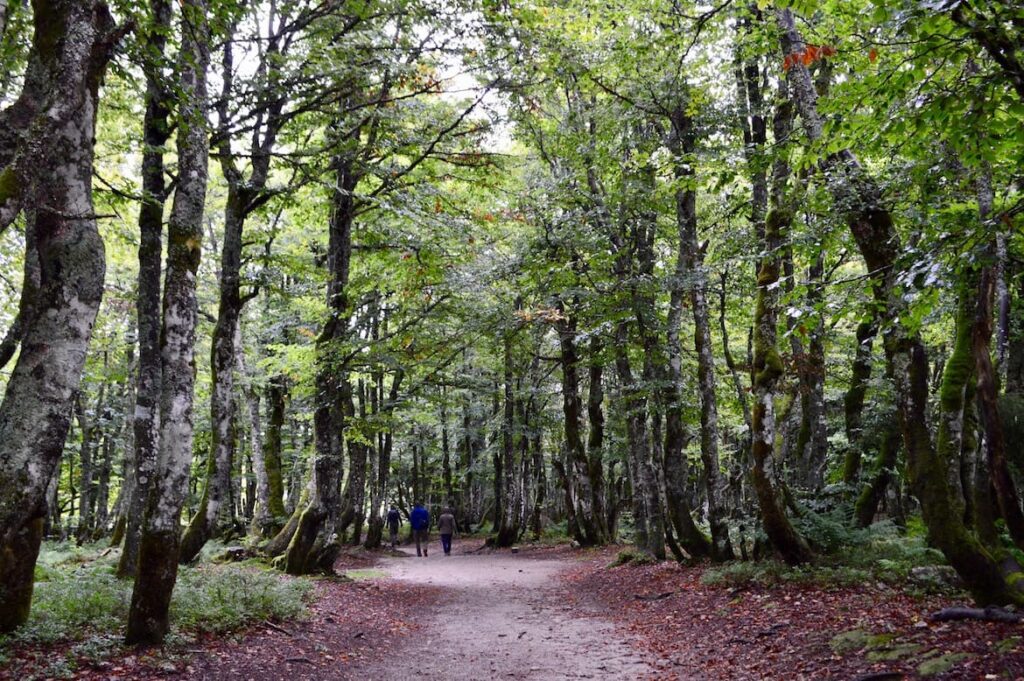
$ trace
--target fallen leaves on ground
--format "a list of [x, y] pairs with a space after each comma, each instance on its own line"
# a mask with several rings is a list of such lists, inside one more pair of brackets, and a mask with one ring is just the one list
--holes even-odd
[[953, 603], [938, 597], [919, 598], [884, 584], [832, 588], [802, 584], [734, 588], [702, 585], [700, 578], [706, 567], [686, 567], [670, 562], [640, 566], [607, 567], [615, 551], [600, 551], [565, 576], [569, 597], [577, 607], [593, 615], [610, 618], [655, 656], [663, 677], [694, 679], [854, 679], [890, 672], [896, 678], [963, 679], [1024, 679], [1024, 628], [1018, 625], [974, 621], [932, 625], [926, 615]]

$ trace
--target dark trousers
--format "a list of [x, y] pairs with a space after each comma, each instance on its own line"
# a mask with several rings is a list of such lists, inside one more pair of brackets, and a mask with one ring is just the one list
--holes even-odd
[[398, 542], [399, 531], [397, 527], [390, 527], [389, 529], [392, 548], [395, 548]]
[[420, 530], [414, 530], [414, 534], [417, 552], [417, 556], [426, 556], [428, 546], [429, 530], [425, 529]]
[[450, 554], [451, 550], [452, 534], [441, 534], [440, 536], [443, 550], [446, 555]]

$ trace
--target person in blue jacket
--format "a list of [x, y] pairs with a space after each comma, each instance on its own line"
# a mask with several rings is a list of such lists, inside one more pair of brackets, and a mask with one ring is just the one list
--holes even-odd
[[427, 553], [430, 522], [430, 515], [428, 510], [423, 507], [422, 503], [416, 502], [410, 516], [410, 522], [415, 540], [417, 552], [417, 556], [427, 557]]

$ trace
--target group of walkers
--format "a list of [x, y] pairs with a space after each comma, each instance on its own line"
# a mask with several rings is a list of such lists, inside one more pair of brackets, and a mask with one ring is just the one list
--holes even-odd
[[[412, 535], [416, 545], [417, 556], [428, 557], [429, 536], [431, 524], [431, 514], [421, 503], [415, 503], [413, 508], [409, 515], [409, 520], [412, 530]], [[454, 514], [450, 508], [445, 508], [437, 520], [436, 526], [439, 534], [444, 555], [451, 555], [452, 539], [457, 530], [457, 525]], [[392, 549], [397, 548], [398, 542], [399, 530], [402, 524], [402, 516], [395, 506], [391, 505], [386, 517], [386, 522], [389, 530]]]

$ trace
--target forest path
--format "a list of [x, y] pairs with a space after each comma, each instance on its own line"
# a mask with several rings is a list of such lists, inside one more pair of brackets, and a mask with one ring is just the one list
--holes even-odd
[[460, 553], [457, 545], [450, 557], [435, 551], [427, 558], [417, 558], [413, 550], [408, 558], [387, 558], [380, 566], [396, 582], [439, 589], [442, 595], [415, 620], [420, 628], [402, 639], [388, 657], [359, 670], [358, 678], [395, 680], [404, 679], [581, 679], [598, 678], [637, 679], [650, 675], [653, 670], [638, 651], [618, 635], [611, 622], [587, 615], [559, 595], [565, 589], [555, 577], [574, 566], [568, 561], [495, 552]]

